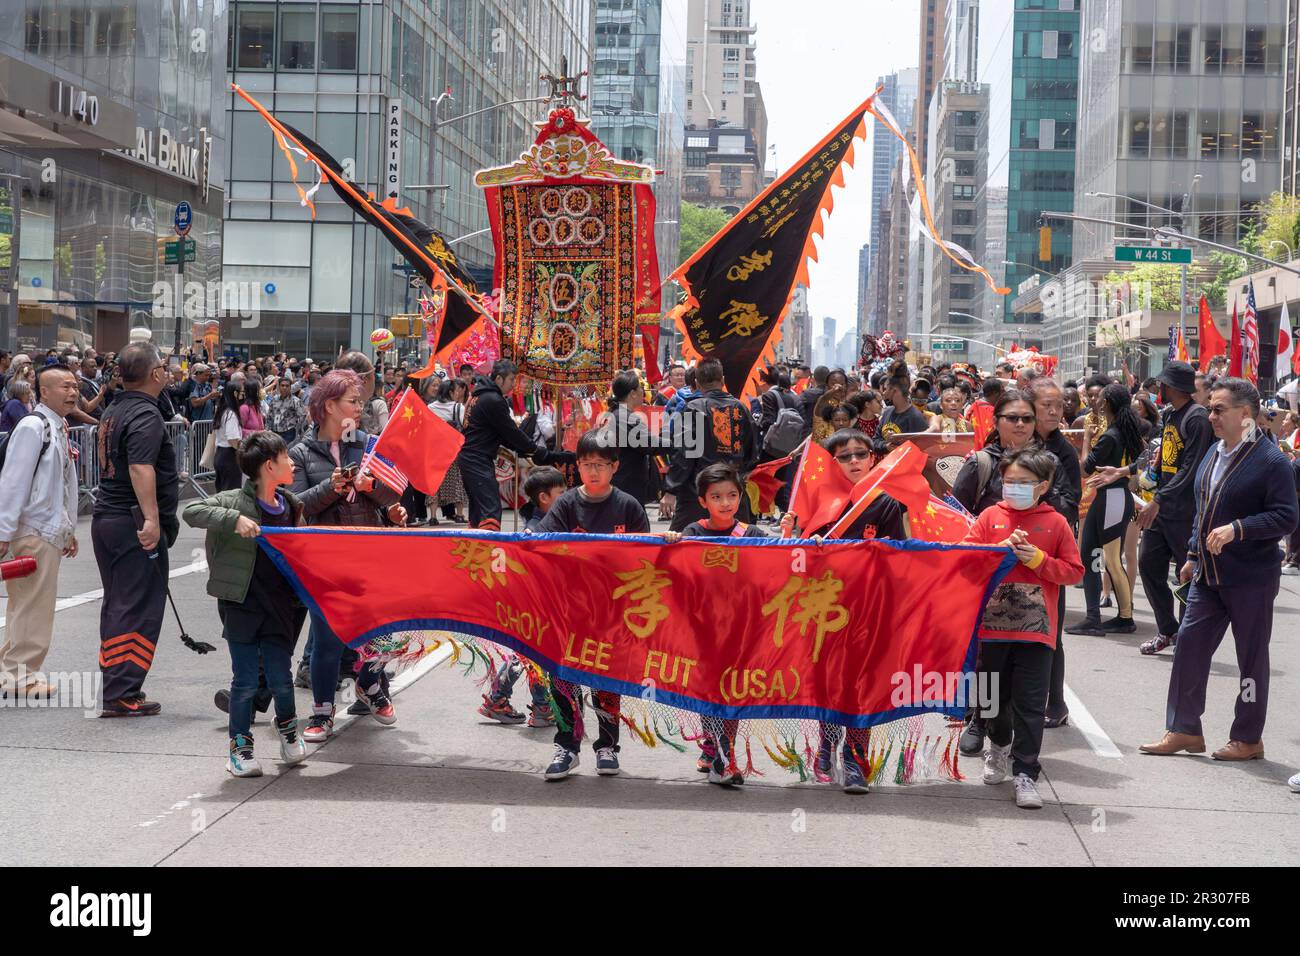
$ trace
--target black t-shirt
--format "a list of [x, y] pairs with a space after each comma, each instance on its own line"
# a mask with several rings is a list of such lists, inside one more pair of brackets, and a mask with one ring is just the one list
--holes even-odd
[[[908, 536], [903, 519], [907, 509], [899, 502], [887, 494], [882, 494], [857, 518], [850, 525], [840, 537], [845, 540], [881, 539], [906, 540]], [[830, 531], [834, 522], [808, 533], [823, 535]], [[849, 510], [847, 505], [841, 516]]]
[[650, 529], [649, 520], [644, 508], [635, 498], [616, 488], [612, 488], [609, 496], [598, 502], [587, 498], [580, 487], [566, 492], [553, 504], [542, 520], [538, 529], [541, 533], [564, 532], [601, 534], [648, 533]]
[[[218, 601], [219, 613], [224, 625], [223, 635], [227, 640], [242, 643], [254, 643], [260, 640], [276, 641], [291, 650], [296, 641], [301, 619], [297, 610], [297, 597], [291, 586], [265, 551], [258, 545], [252, 576], [244, 602]], [[277, 503], [283, 508], [278, 514], [268, 511], [266, 505], [258, 498], [258, 523], [264, 527], [288, 527], [293, 525], [292, 511], [283, 497], [277, 494]]]
[[926, 431], [930, 425], [924, 413], [910, 404], [907, 409], [900, 413], [892, 406], [886, 407], [880, 419], [881, 423], [879, 434], [884, 437], [899, 433], [914, 433]]
[[707, 519], [693, 522], [681, 531], [683, 537], [726, 537], [765, 538], [770, 537], [756, 525], [752, 524], [744, 525], [743, 533], [736, 534], [736, 524], [743, 524], [739, 522], [733, 522], [732, 527], [723, 531], [715, 530], [707, 525]]
[[155, 468], [156, 494], [161, 524], [166, 531], [169, 527], [168, 541], [174, 540], [179, 489], [175, 450], [165, 428], [158, 402], [143, 391], [121, 391], [104, 414], [97, 435], [98, 445], [97, 452], [101, 470], [99, 489], [94, 508], [96, 516], [129, 515], [138, 502], [130, 478], [129, 465], [148, 464]]

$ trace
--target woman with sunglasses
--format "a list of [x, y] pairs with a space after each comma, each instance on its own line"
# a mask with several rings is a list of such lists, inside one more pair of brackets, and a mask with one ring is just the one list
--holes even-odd
[[1002, 482], [998, 467], [1003, 457], [1013, 451], [1020, 451], [1036, 441], [1036, 411], [1028, 395], [1010, 388], [1003, 393], [994, 406], [994, 427], [987, 437], [983, 448], [966, 459], [954, 483], [953, 496], [972, 514], [977, 515], [1002, 500]]

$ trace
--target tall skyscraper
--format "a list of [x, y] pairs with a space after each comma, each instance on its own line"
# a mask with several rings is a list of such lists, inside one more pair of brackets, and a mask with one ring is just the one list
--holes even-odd
[[936, 85], [944, 75], [944, 29], [948, 0], [921, 0], [918, 69], [918, 94], [913, 116], [914, 138], [913, 143], [919, 158], [922, 170], [927, 169], [927, 160], [929, 136], [929, 108]]
[[[1043, 210], [1070, 212], [1074, 207], [1076, 145], [1086, 142], [1077, 132], [1076, 114], [1092, 110], [1079, 110], [1078, 73], [1085, 46], [1076, 0], [1052, 0], [1032, 9], [1012, 0], [980, 0], [980, 77], [989, 87], [990, 102], [987, 116], [988, 168], [981, 200], [986, 209], [996, 207], [1002, 195], [1006, 197], [1004, 235], [994, 236], [986, 230], [985, 239], [1000, 255], [982, 251], [985, 266], [1014, 291], [1008, 296], [981, 295], [990, 306], [987, 317], [1003, 327], [992, 330], [994, 338], [1005, 338], [1005, 322], [1021, 325], [1033, 319], [1012, 317], [1012, 304], [1018, 284], [1041, 272], [1054, 274], [1071, 265], [1073, 254], [1069, 227], [1054, 229], [1051, 261], [1039, 259], [1039, 216]], [[1104, 57], [1105, 53], [1087, 53], [1093, 57]]]
[[661, 172], [654, 181], [657, 211], [655, 232], [661, 275], [666, 275], [677, 265], [685, 119], [686, 0], [597, 0], [595, 25], [596, 53], [591, 85], [591, 127], [618, 158], [650, 165]]
[[[872, 152], [872, 185], [870, 243], [874, 251], [881, 248], [880, 214], [888, 206], [890, 174], [903, 148], [902, 143], [879, 124], [873, 122], [871, 126]], [[916, 99], [917, 68], [910, 68], [881, 77], [876, 84], [883, 89], [878, 99], [896, 119], [900, 129], [905, 131], [911, 122]]]
[[856, 332], [859, 336], [867, 330], [867, 321], [869, 308], [868, 293], [871, 265], [872, 246], [868, 243], [860, 247], [859, 258], [858, 289], [856, 315], [854, 326]]

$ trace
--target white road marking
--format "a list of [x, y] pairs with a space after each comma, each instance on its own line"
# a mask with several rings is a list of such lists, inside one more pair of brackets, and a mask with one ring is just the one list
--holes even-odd
[[1064, 688], [1064, 697], [1069, 713], [1069, 720], [1084, 736], [1092, 750], [1101, 757], [1112, 758], [1122, 758], [1123, 754], [1072, 690], [1067, 684]]
[[[55, 607], [56, 612], [76, 607], [99, 600], [103, 598], [103, 588], [57, 600]], [[168, 578], [173, 579], [190, 574], [207, 570], [207, 564], [205, 560], [171, 569]], [[4, 627], [6, 618], [0, 615], [0, 628]]]

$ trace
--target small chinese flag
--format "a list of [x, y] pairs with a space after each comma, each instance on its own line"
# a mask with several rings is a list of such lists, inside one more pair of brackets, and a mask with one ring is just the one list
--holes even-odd
[[799, 526], [806, 532], [820, 528], [835, 521], [852, 498], [853, 487], [830, 453], [817, 443], [809, 441], [801, 463], [800, 474], [796, 477], [792, 508], [797, 517]]
[[439, 419], [419, 398], [414, 388], [407, 388], [395, 406], [374, 448], [374, 454], [383, 456], [394, 464], [418, 490], [430, 494], [436, 492], [464, 442], [463, 433]]
[[959, 543], [963, 541], [973, 524], [973, 519], [967, 514], [953, 507], [944, 501], [931, 495], [925, 508], [918, 511], [909, 510], [908, 517], [909, 526], [912, 537], [924, 541], [944, 543]]
[[775, 503], [775, 497], [784, 483], [775, 473], [790, 463], [791, 457], [787, 456], [757, 466], [748, 475], [747, 484], [752, 486], [748, 490], [755, 515], [764, 515], [771, 511]]
[[1231, 326], [1231, 340], [1229, 344], [1229, 377], [1241, 377], [1243, 365], [1243, 349], [1241, 329], [1238, 318], [1237, 308], [1234, 302]]

